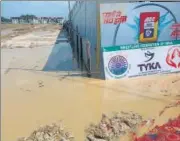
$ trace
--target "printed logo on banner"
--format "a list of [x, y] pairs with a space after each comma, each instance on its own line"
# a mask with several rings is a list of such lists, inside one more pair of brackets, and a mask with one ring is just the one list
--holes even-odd
[[145, 52], [145, 57], [149, 59], [144, 62], [148, 62], [154, 58], [155, 53], [152, 53], [149, 51], [148, 50], [146, 54]]
[[160, 13], [158, 12], [143, 12], [145, 13], [141, 13], [140, 16], [140, 34], [139, 41], [142, 42], [152, 42], [157, 41], [158, 35], [158, 21]]
[[173, 47], [169, 49], [167, 55], [166, 59], [166, 63], [170, 66], [174, 68], [180, 68], [180, 46], [176, 47]]
[[114, 56], [109, 59], [108, 66], [107, 65], [106, 69], [108, 73], [111, 77], [118, 78], [122, 77], [126, 75], [129, 67], [127, 59], [123, 56], [119, 55], [115, 55], [117, 56]]
[[156, 72], [156, 71], [161, 69], [161, 66], [159, 62], [148, 62], [150, 61], [154, 58], [155, 53], [153, 53], [149, 51], [146, 51], [148, 52], [144, 54], [146, 58], [149, 58], [147, 59], [149, 60], [143, 61], [148, 63], [139, 64], [137, 65], [140, 69], [141, 72], [150, 72], [148, 71], [154, 72], [152, 71]]

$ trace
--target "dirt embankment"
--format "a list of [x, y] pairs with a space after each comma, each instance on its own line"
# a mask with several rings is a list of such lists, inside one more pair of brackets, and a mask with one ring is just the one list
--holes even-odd
[[1, 41], [9, 40], [13, 38], [14, 37], [15, 37], [25, 34], [35, 31], [40, 30], [47, 30], [47, 28], [51, 28], [51, 30], [57, 29], [61, 29], [62, 28], [58, 25], [37, 24], [38, 25], [30, 24], [2, 24], [1, 27]]
[[[49, 45], [49, 42], [51, 42], [53, 37], [54, 40], [54, 34], [59, 33], [61, 28], [61, 26], [57, 25], [37, 24], [39, 25], [22, 25], [18, 24], [16, 25], [3, 25], [3, 29], [1, 32], [1, 48], [6, 48], [10, 49], [17, 48], [24, 48], [29, 47], [27, 48], [32, 48], [36, 47]], [[45, 34], [44, 36], [45, 32], [48, 34], [48, 37]], [[44, 37], [45, 36], [47, 37], [45, 40]]]

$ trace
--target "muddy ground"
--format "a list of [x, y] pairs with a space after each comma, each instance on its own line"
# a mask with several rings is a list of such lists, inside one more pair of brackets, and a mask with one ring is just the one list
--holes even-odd
[[[51, 25], [35, 24], [37, 25], [31, 24], [1, 24], [1, 40], [2, 44], [5, 40], [10, 40], [14, 37], [15, 37], [25, 34], [36, 31], [41, 30], [46, 30], [46, 28], [50, 28], [52, 32], [53, 31], [55, 31], [52, 29], [59, 29], [61, 28], [57, 25]], [[0, 46], [3, 47], [7, 47], [5, 46]]]
[[[56, 25], [38, 25], [36, 29], [30, 30], [28, 29], [26, 33], [21, 33], [16, 36], [9, 36], [10, 34], [14, 35], [14, 30], [22, 28], [14, 25], [3, 29], [2, 32], [8, 32], [8, 38], [4, 38], [1, 42], [2, 47], [1, 50], [1, 94], [2, 121], [2, 141], [15, 141], [20, 137], [27, 137], [37, 128], [41, 125], [48, 125], [59, 120], [63, 120], [66, 130], [72, 132], [76, 141], [84, 141], [86, 137], [85, 129], [89, 127], [90, 123], [97, 124], [100, 122], [103, 113], [104, 113], [111, 117], [113, 112], [118, 112], [123, 111], [127, 112], [132, 111], [139, 114], [145, 119], [155, 119], [155, 124], [159, 125], [165, 123], [170, 118], [176, 117], [180, 112], [180, 108], [178, 107], [168, 108], [160, 117], [159, 114], [167, 105], [180, 99], [180, 74], [159, 75], [135, 78], [112, 81], [106, 81], [90, 78], [78, 76], [70, 76], [74, 73], [68, 69], [62, 72], [55, 70], [68, 63], [76, 69], [77, 63], [71, 54], [71, 46], [67, 43], [56, 43], [60, 31], [60, 27]], [[121, 140], [127, 141], [128, 136], [124, 136]], [[48, 71], [44, 71], [44, 66], [48, 66]], [[62, 48], [66, 52], [62, 54]]]

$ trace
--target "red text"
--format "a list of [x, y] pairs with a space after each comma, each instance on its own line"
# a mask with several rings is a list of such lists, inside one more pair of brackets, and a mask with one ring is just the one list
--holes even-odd
[[127, 20], [127, 16], [121, 15], [123, 14], [119, 11], [115, 11], [111, 12], [104, 12], [103, 15], [103, 23], [106, 24], [118, 24], [125, 23]]
[[174, 38], [179, 38], [180, 36], [180, 24], [174, 24], [173, 26], [172, 24], [171, 30], [172, 28], [171, 37]]

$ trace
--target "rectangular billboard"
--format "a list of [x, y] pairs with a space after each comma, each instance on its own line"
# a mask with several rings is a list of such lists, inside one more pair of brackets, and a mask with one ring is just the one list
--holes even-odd
[[101, 31], [101, 47], [103, 51], [103, 57], [105, 77], [107, 79], [116, 79], [124, 77], [129, 77], [149, 75], [154, 74], [165, 73], [180, 72], [180, 16], [179, 12], [180, 2], [137, 2], [135, 3], [105, 3], [100, 5]]
[[105, 3], [100, 5], [101, 31], [101, 47], [111, 46], [122, 45], [142, 43], [155, 42], [163, 41], [180, 40], [180, 16], [179, 12], [180, 2], [138, 2], [134, 3]]
[[167, 73], [180, 72], [180, 40], [175, 40], [177, 41], [164, 42], [141, 44], [124, 45], [112, 47], [107, 47], [103, 48], [104, 68], [105, 74], [105, 78], [108, 79], [117, 79], [125, 77], [130, 77], [143, 76], [155, 74], [163, 74]]

